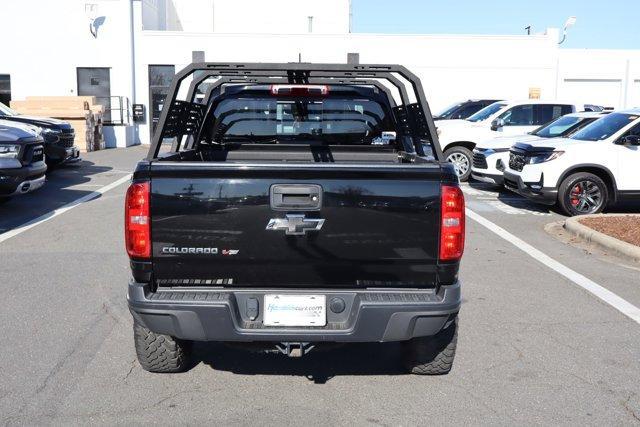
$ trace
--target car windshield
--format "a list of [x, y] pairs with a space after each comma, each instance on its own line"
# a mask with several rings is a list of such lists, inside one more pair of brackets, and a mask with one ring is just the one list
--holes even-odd
[[241, 97], [222, 100], [214, 109], [210, 137], [215, 142], [274, 143], [282, 142], [289, 143], [308, 143], [312, 141], [328, 144], [383, 144], [382, 132], [395, 130], [390, 114], [380, 103], [369, 99], [330, 98], [326, 99], [308, 98], [281, 99], [270, 97]]
[[531, 132], [532, 135], [534, 135], [545, 138], [552, 138], [562, 136], [588, 118], [573, 117], [567, 116], [563, 116]]
[[456, 103], [454, 104], [449, 106], [436, 115], [436, 117], [443, 118], [447, 118], [453, 114], [461, 105], [462, 107], [462, 103]]
[[640, 117], [640, 115], [623, 113], [611, 113], [585, 127], [571, 136], [571, 139], [591, 141], [597, 141], [605, 139], [613, 135]]
[[494, 103], [482, 109], [465, 120], [473, 122], [477, 122], [482, 121], [487, 119], [496, 113], [508, 104], [502, 103]]
[[4, 104], [0, 102], [0, 116], [14, 116], [20, 114], [10, 108]]

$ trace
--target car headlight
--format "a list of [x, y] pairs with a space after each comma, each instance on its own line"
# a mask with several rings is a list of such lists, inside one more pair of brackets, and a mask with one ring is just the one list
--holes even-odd
[[565, 151], [551, 151], [543, 153], [534, 155], [529, 158], [529, 164], [537, 164], [546, 162], [554, 160], [561, 156]]
[[20, 151], [20, 145], [0, 145], [0, 159], [17, 159]]
[[43, 138], [48, 142], [57, 142], [61, 133], [61, 131], [47, 128], [42, 128], [40, 133]]

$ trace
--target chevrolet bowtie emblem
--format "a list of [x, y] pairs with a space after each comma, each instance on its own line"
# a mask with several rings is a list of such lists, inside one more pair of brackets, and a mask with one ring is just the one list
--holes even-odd
[[322, 227], [324, 223], [325, 219], [310, 218], [306, 218], [305, 215], [297, 214], [288, 214], [283, 218], [278, 218], [270, 219], [266, 227], [266, 230], [285, 230], [285, 235], [304, 235], [309, 231], [319, 231]]

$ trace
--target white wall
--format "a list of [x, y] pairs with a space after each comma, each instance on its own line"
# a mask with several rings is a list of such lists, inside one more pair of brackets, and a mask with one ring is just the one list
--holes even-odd
[[142, 0], [142, 25], [144, 30], [167, 30], [166, 16], [167, 12], [166, 0]]
[[[77, 94], [77, 67], [110, 67], [111, 95], [131, 96], [133, 89], [129, 8], [131, 3], [120, 0], [66, 0], [62, 1], [40, 0], [26, 0], [14, 1], [2, 0], [0, 6], [2, 45], [0, 49], [0, 74], [10, 74], [12, 99], [23, 99], [29, 95], [61, 96]], [[89, 30], [89, 19], [85, 11], [85, 3], [97, 4], [97, 15], [105, 18], [104, 23], [98, 30], [98, 37], [94, 38]], [[120, 140], [120, 146], [126, 142]]]
[[309, 17], [312, 17], [312, 32], [320, 34], [340, 34], [349, 32], [349, 0], [324, 0], [320, 1], [308, 0], [143, 0], [143, 24], [145, 30], [169, 30], [202, 33], [275, 33], [309, 33]]
[[[286, 62], [297, 61], [300, 52], [304, 62], [345, 63], [348, 52], [360, 52], [360, 63], [396, 63], [404, 65], [420, 77], [432, 109], [436, 111], [457, 100], [476, 97], [527, 98], [531, 87], [541, 88], [543, 98], [555, 97], [556, 68], [557, 58], [554, 40], [546, 36], [447, 36], [356, 34], [328, 35], [303, 34], [297, 35], [255, 34], [203, 34], [142, 31], [137, 34], [137, 54], [136, 73], [138, 77], [137, 101], [148, 105], [148, 65], [153, 64], [175, 64], [177, 71], [190, 63], [192, 50], [205, 51], [205, 60], [215, 62]], [[148, 141], [148, 126], [141, 126], [141, 141]]]
[[640, 105], [640, 96], [635, 82], [640, 80], [640, 51], [628, 50], [596, 50], [577, 49], [573, 50], [560, 50], [558, 69], [558, 97], [568, 97], [581, 101], [605, 105], [617, 108], [628, 108]]

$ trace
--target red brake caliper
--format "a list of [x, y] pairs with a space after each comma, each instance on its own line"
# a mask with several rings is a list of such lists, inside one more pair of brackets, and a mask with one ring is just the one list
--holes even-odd
[[580, 184], [577, 184], [572, 190], [571, 192], [570, 199], [572, 206], [577, 206], [579, 202], [579, 197], [577, 197], [581, 194], [582, 190]]

